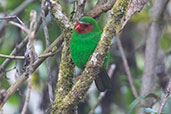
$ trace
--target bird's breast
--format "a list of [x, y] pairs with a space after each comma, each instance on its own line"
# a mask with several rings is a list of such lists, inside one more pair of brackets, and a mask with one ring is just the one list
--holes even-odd
[[[86, 66], [85, 65], [89, 59], [90, 56], [94, 51], [97, 45], [99, 39], [97, 38], [90, 38], [90, 37], [86, 39], [80, 38], [76, 37], [78, 38], [73, 37], [75, 38], [72, 37], [70, 41], [70, 50], [71, 56], [73, 61], [76, 66], [82, 69]], [[94, 37], [93, 34], [92, 37]]]

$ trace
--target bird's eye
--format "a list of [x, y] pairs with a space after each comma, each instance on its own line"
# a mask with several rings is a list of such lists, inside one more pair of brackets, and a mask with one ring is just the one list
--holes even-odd
[[89, 26], [86, 24], [84, 24], [83, 27], [86, 28]]

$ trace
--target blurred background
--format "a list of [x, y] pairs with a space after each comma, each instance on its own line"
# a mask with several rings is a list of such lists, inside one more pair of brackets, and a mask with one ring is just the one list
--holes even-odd
[[[107, 68], [108, 72], [111, 77], [114, 86], [114, 90], [110, 91], [100, 94], [93, 83], [86, 96], [84, 100], [78, 106], [78, 114], [88, 114], [92, 108], [96, 105], [100, 96], [102, 96], [101, 100], [98, 106], [94, 109], [94, 114], [126, 114], [130, 109], [130, 105], [135, 99], [132, 93], [123, 64], [120, 52], [115, 39], [114, 37], [110, 50], [110, 60], [109, 64]], [[126, 57], [127, 58], [134, 84], [139, 93], [141, 86], [141, 81], [144, 69], [144, 64], [145, 50], [146, 40], [148, 39], [147, 35], [151, 24], [150, 13], [154, 1], [149, 1], [147, 5], [143, 9], [140, 13], [135, 14], [129, 21], [125, 27], [121, 32], [119, 36], [123, 46]], [[156, 74], [159, 79], [158, 86], [158, 95], [162, 98], [164, 90], [171, 75], [171, 7], [171, 0], [167, 6], [164, 13], [161, 21], [162, 27], [162, 34], [161, 34], [158, 52], [158, 60], [156, 69], [158, 73]], [[26, 114], [48, 114], [51, 106], [48, 95], [47, 80], [48, 80], [46, 66], [46, 61], [33, 73], [32, 81], [33, 87], [31, 92], [31, 96], [28, 109]], [[19, 17], [26, 25], [29, 25], [29, 14], [32, 9], [36, 10], [39, 17], [41, 13], [41, 0], [0, 0], [0, 18], [9, 15], [15, 15]], [[15, 26], [8, 24], [6, 21], [0, 20], [0, 54], [4, 54], [9, 55], [11, 52], [26, 36], [21, 30]], [[22, 72], [22, 69], [24, 64], [24, 60], [12, 60], [4, 70], [0, 72], [0, 90], [7, 90], [11, 84], [15, 82]], [[27, 85], [26, 81], [9, 99], [3, 108], [2, 114], [19, 114], [22, 110], [25, 99]], [[59, 36], [61, 32], [60, 28], [53, 18], [49, 12], [46, 18], [50, 40], [50, 44]], [[60, 62], [61, 50], [59, 52], [50, 58], [51, 73], [52, 77], [53, 85], [53, 90], [55, 90], [56, 83], [58, 78], [58, 74], [59, 66]], [[46, 48], [45, 38], [43, 28], [41, 24], [36, 35], [36, 39], [34, 43], [35, 49], [39, 56]], [[72, 12], [76, 0], [60, 0], [63, 10], [69, 18], [72, 16], [71, 12]], [[108, 13], [103, 13], [96, 18], [101, 29], [105, 26], [107, 19]], [[85, 12], [87, 12], [96, 7], [97, 7], [97, 0], [87, 0], [85, 7]], [[171, 114], [171, 109], [168, 108], [171, 107], [171, 98], [169, 98], [165, 108], [166, 114]], [[22, 5], [26, 2], [25, 6], [17, 12], [17, 8]], [[1, 66], [6, 58], [0, 58], [0, 64]], [[23, 56], [25, 49], [24, 49], [17, 54]], [[135, 110], [133, 110], [131, 114], [135, 114]], [[77, 69], [75, 73], [79, 72]], [[107, 1], [103, 1], [104, 4]], [[73, 82], [76, 82], [75, 78]], [[135, 109], [135, 105], [133, 108]]]

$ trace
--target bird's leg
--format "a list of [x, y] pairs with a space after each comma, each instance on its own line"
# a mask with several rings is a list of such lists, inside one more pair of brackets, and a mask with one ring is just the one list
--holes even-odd
[[92, 53], [89, 58], [89, 61], [92, 57]]
[[77, 77], [77, 82], [80, 78], [80, 75], [78, 76]]

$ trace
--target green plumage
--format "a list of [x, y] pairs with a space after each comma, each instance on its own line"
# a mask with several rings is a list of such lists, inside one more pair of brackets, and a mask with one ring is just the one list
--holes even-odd
[[[93, 18], [89, 17], [83, 17], [79, 19], [79, 21], [84, 23], [88, 23], [93, 26], [93, 30], [89, 32], [80, 34], [75, 31], [75, 29], [73, 30], [72, 37], [70, 41], [70, 50], [71, 56], [73, 61], [76, 66], [82, 69], [84, 69], [85, 66], [90, 57], [90, 56], [94, 51], [96, 47], [102, 33], [102, 32], [99, 27], [97, 23]], [[107, 57], [104, 62], [103, 68], [106, 67], [107, 63], [109, 59], [109, 54], [108, 52]], [[106, 87], [102, 87], [105, 88], [100, 90], [100, 91], [104, 91]], [[99, 82], [96, 82], [96, 85], [99, 85], [97, 83]], [[97, 86], [98, 88], [99, 90], [100, 88], [98, 86]], [[108, 87], [106, 88], [111, 88], [109, 87]], [[109, 77], [108, 79], [110, 80]], [[101, 77], [103, 77], [102, 75]], [[102, 80], [101, 81], [102, 83]]]

